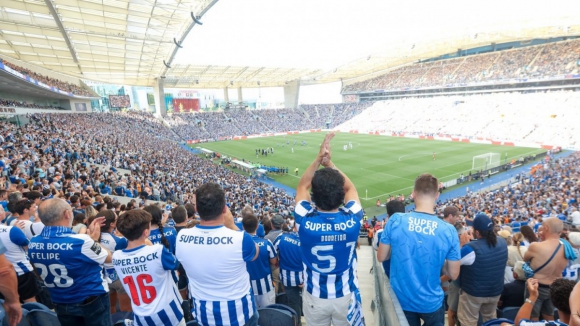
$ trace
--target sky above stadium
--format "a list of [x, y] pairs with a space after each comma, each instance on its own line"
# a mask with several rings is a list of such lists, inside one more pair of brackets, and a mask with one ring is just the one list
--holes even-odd
[[434, 1], [418, 0], [394, 1], [378, 0], [221, 0], [202, 18], [203, 26], [198, 25], [191, 31], [173, 63], [188, 64], [234, 66], [322, 68], [331, 69], [363, 57], [386, 50], [402, 42], [410, 44], [429, 41], [487, 32], [498, 32], [507, 28], [562, 24], [564, 28], [567, 22], [580, 20], [580, 0], [556, 0], [548, 2], [537, 0], [489, 0], [485, 2], [468, 2], [461, 0]]

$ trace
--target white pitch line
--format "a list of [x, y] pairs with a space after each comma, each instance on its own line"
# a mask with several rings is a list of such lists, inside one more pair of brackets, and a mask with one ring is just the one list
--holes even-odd
[[[404, 188], [393, 191], [376, 196], [367, 198], [364, 199], [369, 200], [370, 200], [394, 193], [398, 193], [400, 191], [412, 188], [415, 186], [410, 186], [405, 188]], [[472, 170], [470, 168], [469, 170], [463, 171], [439, 178], [438, 178], [440, 181], [449, 177], [456, 175], [458, 175], [464, 172], [468, 172]], [[535, 149], [534, 151], [528, 152], [518, 156], [519, 157], [538, 152]], [[517, 157], [509, 157], [508, 160], [510, 160]], [[457, 164], [452, 164], [455, 165], [460, 163], [455, 163]], [[450, 166], [452, 165], [447, 165]]]

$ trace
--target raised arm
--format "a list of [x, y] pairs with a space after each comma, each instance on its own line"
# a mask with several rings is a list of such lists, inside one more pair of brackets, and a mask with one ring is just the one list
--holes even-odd
[[[311, 186], [311, 182], [314, 174], [321, 164], [322, 164], [323, 158], [330, 156], [330, 141], [336, 133], [332, 132], [327, 134], [324, 140], [321, 145], [319, 152], [313, 162], [309, 166], [304, 173], [299, 182], [296, 191], [296, 204], [303, 200], [310, 201], [310, 195], [309, 190]], [[331, 160], [328, 158], [328, 163]]]

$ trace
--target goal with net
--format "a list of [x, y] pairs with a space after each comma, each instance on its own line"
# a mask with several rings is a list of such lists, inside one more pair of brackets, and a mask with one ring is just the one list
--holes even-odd
[[501, 154], [497, 153], [487, 153], [479, 155], [473, 157], [472, 164], [472, 169], [477, 171], [482, 170], [486, 170], [494, 168], [500, 165]]

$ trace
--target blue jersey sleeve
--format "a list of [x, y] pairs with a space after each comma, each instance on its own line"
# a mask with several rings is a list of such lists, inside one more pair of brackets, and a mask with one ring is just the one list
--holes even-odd
[[277, 257], [277, 253], [276, 250], [273, 245], [271, 241], [266, 239], [267, 241], [267, 247], [269, 259], [272, 259]]
[[471, 246], [467, 245], [466, 245], [461, 248], [460, 254], [461, 252], [461, 265], [471, 265], [474, 263], [476, 255], [475, 252]]
[[167, 248], [163, 247], [162, 248], [161, 255], [161, 259], [162, 265], [164, 270], [177, 270], [179, 266], [179, 263], [175, 255], [170, 252]]
[[248, 233], [244, 232], [243, 234], [242, 249], [243, 257], [244, 261], [252, 261], [254, 258], [256, 254], [256, 245], [252, 238]]
[[123, 238], [115, 237], [116, 242], [115, 251], [118, 250], [122, 250], [127, 248], [128, 242], [126, 238], [122, 237]]
[[29, 241], [25, 235], [22, 230], [21, 230], [17, 227], [12, 227], [9, 236], [11, 241], [15, 244], [19, 246], [27, 246], [29, 243]]
[[363, 218], [363, 211], [361, 206], [360, 203], [357, 202], [353, 200], [351, 200], [344, 205], [344, 209], [345, 209], [354, 215], [360, 220]]
[[303, 200], [298, 203], [297, 204], [294, 211], [295, 223], [299, 225], [301, 224], [303, 218], [313, 211], [313, 209], [311, 203], [307, 201]]

